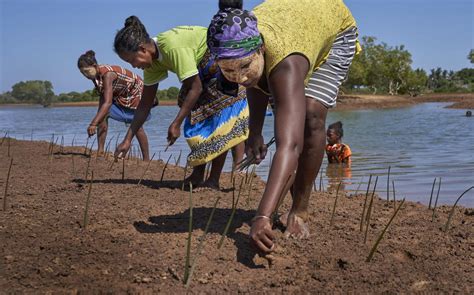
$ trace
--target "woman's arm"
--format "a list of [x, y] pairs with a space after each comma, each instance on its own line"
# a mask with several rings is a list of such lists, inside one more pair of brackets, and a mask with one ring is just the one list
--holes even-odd
[[247, 88], [246, 93], [249, 106], [249, 136], [246, 147], [246, 152], [248, 156], [252, 155], [255, 159], [255, 163], [258, 164], [266, 157], [267, 147], [265, 146], [263, 141], [262, 130], [265, 118], [265, 115], [269, 99], [269, 97], [259, 90], [255, 88]]
[[184, 80], [182, 86], [182, 91], [185, 95], [184, 101], [178, 113], [173, 121], [170, 125], [168, 131], [168, 142], [171, 146], [180, 135], [180, 127], [185, 118], [190, 114], [192, 110], [199, 98], [202, 92], [202, 84], [199, 75], [195, 75]]
[[257, 217], [263, 216], [266, 218], [256, 218], [252, 226], [250, 234], [253, 243], [264, 252], [271, 252], [273, 244], [273, 236], [269, 222], [269, 218], [276, 208], [280, 196], [285, 194], [293, 182], [298, 164], [298, 158], [303, 149], [304, 139], [304, 131], [306, 112], [306, 102], [304, 88], [304, 81], [308, 68], [308, 63], [306, 58], [300, 55], [290, 55], [281, 62], [272, 72], [269, 79], [269, 84], [276, 106], [275, 120], [276, 152], [274, 156], [270, 170], [266, 187], [257, 210]]
[[99, 102], [99, 108], [97, 113], [92, 120], [88, 128], [88, 132], [89, 136], [95, 135], [97, 126], [104, 120], [109, 111], [113, 101], [113, 88], [112, 83], [117, 77], [116, 73], [112, 72], [107, 72], [103, 77], [103, 87], [104, 91], [101, 95]]
[[133, 120], [130, 127], [127, 132], [121, 144], [117, 148], [114, 155], [116, 159], [119, 156], [124, 156], [129, 149], [133, 138], [142, 126], [146, 120], [153, 105], [158, 87], [158, 82], [157, 84], [146, 86], [144, 86], [140, 102], [136, 111], [135, 112]]

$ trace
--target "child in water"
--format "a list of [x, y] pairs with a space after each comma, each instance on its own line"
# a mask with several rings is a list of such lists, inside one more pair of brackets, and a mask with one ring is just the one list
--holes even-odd
[[[107, 134], [109, 116], [116, 121], [127, 123], [131, 123], [133, 119], [135, 111], [140, 101], [143, 88], [143, 83], [141, 78], [132, 72], [119, 66], [114, 65], [98, 64], [93, 50], [90, 50], [80, 56], [78, 60], [78, 67], [81, 73], [88, 79], [92, 81], [100, 96], [98, 111], [87, 128], [87, 132], [90, 137], [97, 133], [98, 139], [98, 154], [104, 153], [104, 147]], [[142, 152], [143, 160], [145, 161], [149, 160], [149, 155], [148, 140], [144, 130], [141, 126], [136, 135]], [[149, 115], [146, 120], [149, 120]]]
[[342, 163], [350, 165], [351, 161], [351, 152], [350, 147], [346, 144], [342, 143], [343, 132], [342, 123], [339, 121], [328, 126], [327, 132], [327, 141], [328, 143], [325, 148], [329, 164], [330, 163]]

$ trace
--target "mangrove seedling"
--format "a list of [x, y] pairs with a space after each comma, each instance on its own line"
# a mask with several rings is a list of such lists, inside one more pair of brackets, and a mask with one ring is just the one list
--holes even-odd
[[183, 174], [183, 178], [181, 190], [184, 191], [184, 189], [186, 177], [188, 166], [188, 162], [186, 162], [185, 166], [183, 168], [184, 172]]
[[387, 204], [389, 201], [389, 191], [390, 177], [390, 173], [391, 167], [390, 165], [388, 169], [387, 182]]
[[197, 247], [196, 253], [192, 261], [187, 281], [185, 281], [186, 288], [188, 288], [192, 280], [192, 278], [195, 268], [198, 257], [200, 256], [203, 249], [205, 238], [208, 232], [211, 223], [218, 203], [220, 199], [220, 196], [218, 196], [211, 211], [211, 212], [205, 227], [204, 232], [200, 238], [198, 239], [199, 243]]
[[402, 199], [402, 200], [389, 221], [384, 228], [374, 244], [366, 260], [366, 262], [370, 262], [374, 255], [379, 244], [388, 228], [392, 222], [396, 215], [397, 215], [405, 200], [406, 199]]
[[428, 209], [431, 209], [432, 199], [433, 194], [435, 185], [436, 183], [436, 177], [435, 177], [433, 182], [432, 187], [431, 193], [429, 201], [429, 205]]
[[441, 176], [439, 179], [438, 186], [437, 197], [436, 195], [435, 203], [433, 209], [432, 218], [432, 222], [434, 221], [437, 205], [439, 195], [440, 191], [441, 181]]
[[88, 197], [87, 195], [85, 210], [84, 212], [83, 227], [85, 229], [88, 223], [88, 213], [90, 201], [92, 186], [92, 185], [94, 178], [94, 173], [92, 170], [91, 174], [91, 178], [89, 184]]
[[340, 181], [337, 188], [336, 195], [333, 207], [330, 223], [330, 226], [334, 225], [333, 224], [334, 217], [337, 204], [339, 190], [342, 183], [342, 181]]
[[456, 206], [458, 202], [463, 196], [465, 194], [470, 190], [474, 188], [474, 186], [472, 186], [466, 190], [458, 197], [453, 206], [451, 210], [447, 221], [445, 225], [444, 232], [448, 232], [447, 231], [449, 228], [450, 223], [455, 210]]
[[372, 211], [373, 206], [373, 202], [376, 188], [378, 179], [378, 176], [376, 176], [376, 178], [371, 198], [368, 209], [367, 208], [366, 223], [366, 228], [364, 236], [364, 243], [366, 243], [367, 238], [368, 230], [370, 223], [370, 219]]
[[13, 160], [13, 158], [11, 158], [6, 181], [4, 193], [3, 204], [3, 211], [6, 211], [7, 205], [8, 188], [9, 184], [9, 180], [12, 166]]
[[87, 180], [90, 166], [91, 158], [90, 156], [88, 159], [85, 175], [85, 180]]
[[367, 203], [368, 195], [370, 187], [372, 175], [370, 173], [365, 197], [363, 208], [363, 209], [360, 221], [360, 232], [364, 231], [363, 230], [363, 221], [365, 216], [365, 212]]
[[240, 197], [242, 189], [243, 184], [244, 182], [242, 178], [239, 188], [239, 190], [236, 201], [235, 202], [233, 201], [231, 213], [226, 225], [224, 231], [218, 244], [217, 248], [220, 249], [222, 245], [232, 222], [233, 218], [235, 214], [236, 208], [238, 204]]
[[249, 184], [247, 200], [247, 206], [249, 206], [251, 197], [251, 193], [252, 185], [255, 172], [256, 166], [257, 165], [253, 165], [252, 170], [250, 175]]
[[185, 265], [184, 278], [184, 283], [187, 283], [189, 278], [190, 268], [190, 263], [191, 243], [192, 236], [193, 222], [193, 211], [192, 190], [192, 184], [190, 184], [189, 205], [189, 216], [188, 231], [188, 235], [186, 251]]
[[360, 182], [359, 183], [355, 193], [354, 196], [357, 196], [358, 194], [358, 192], [363, 181], [364, 177], [362, 177]]
[[170, 153], [168, 160], [166, 161], [168, 162], [166, 162], [164, 167], [162, 173], [160, 180], [161, 183], [163, 180], [166, 169], [172, 156]]
[[122, 182], [124, 181], [125, 177], [125, 158], [123, 158], [122, 161]]
[[140, 184], [144, 177], [151, 163], [152, 162], [155, 155], [155, 153], [154, 153], [151, 158], [148, 162], [148, 163], [140, 179], [137, 184], [137, 186], [140, 185]]
[[178, 166], [180, 163], [181, 156], [182, 154], [182, 150], [180, 150], [180, 152], [176, 161], [175, 165]]

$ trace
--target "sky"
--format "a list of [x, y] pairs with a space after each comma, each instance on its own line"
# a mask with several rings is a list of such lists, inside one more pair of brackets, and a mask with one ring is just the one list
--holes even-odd
[[[81, 92], [92, 88], [92, 83], [81, 75], [77, 68], [77, 58], [88, 49], [94, 49], [98, 63], [121, 65], [132, 70], [131, 66], [121, 61], [113, 50], [113, 41], [116, 31], [123, 27], [124, 20], [131, 15], [137, 15], [144, 24], [149, 34], [153, 36], [179, 25], [199, 25], [207, 27], [212, 16], [217, 10], [218, 0], [0, 0], [0, 93], [9, 91], [15, 83], [28, 80], [48, 80], [52, 82], [56, 94], [73, 91]], [[357, 21], [361, 36], [373, 36], [391, 46], [403, 45], [412, 55], [412, 68], [422, 68], [428, 71], [438, 67], [455, 71], [472, 66], [467, 58], [468, 53], [474, 46], [474, 1], [470, 0], [344, 0]], [[179, 87], [179, 82], [173, 74], [160, 84], [160, 88]], [[262, 0], [244, 0], [244, 8], [250, 9], [262, 2]], [[142, 75], [141, 71], [133, 69], [138, 74]]]

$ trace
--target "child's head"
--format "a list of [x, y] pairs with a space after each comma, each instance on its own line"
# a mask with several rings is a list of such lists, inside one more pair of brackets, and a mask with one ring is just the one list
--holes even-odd
[[98, 72], [97, 67], [98, 65], [97, 61], [95, 57], [95, 52], [92, 50], [88, 50], [88, 51], [80, 56], [77, 63], [78, 67], [80, 71], [87, 79], [91, 79], [92, 80], [96, 77]]
[[124, 27], [116, 33], [114, 44], [114, 49], [121, 59], [129, 63], [135, 68], [139, 68], [144, 69], [150, 66], [153, 62], [154, 46], [144, 26], [137, 16], [130, 16], [125, 21]]
[[220, 0], [219, 5], [220, 10], [213, 18], [208, 29], [207, 42], [210, 52], [217, 57], [218, 64], [222, 72], [226, 79], [232, 82], [238, 83], [246, 87], [255, 87], [262, 76], [264, 67], [263, 45], [263, 41], [257, 26], [257, 19], [253, 13], [242, 9], [242, 1], [226, 0]]
[[338, 121], [328, 126], [328, 130], [327, 128], [327, 140], [329, 144], [333, 144], [340, 143], [340, 141], [343, 136], [343, 127], [342, 129], [343, 124], [339, 121]]

